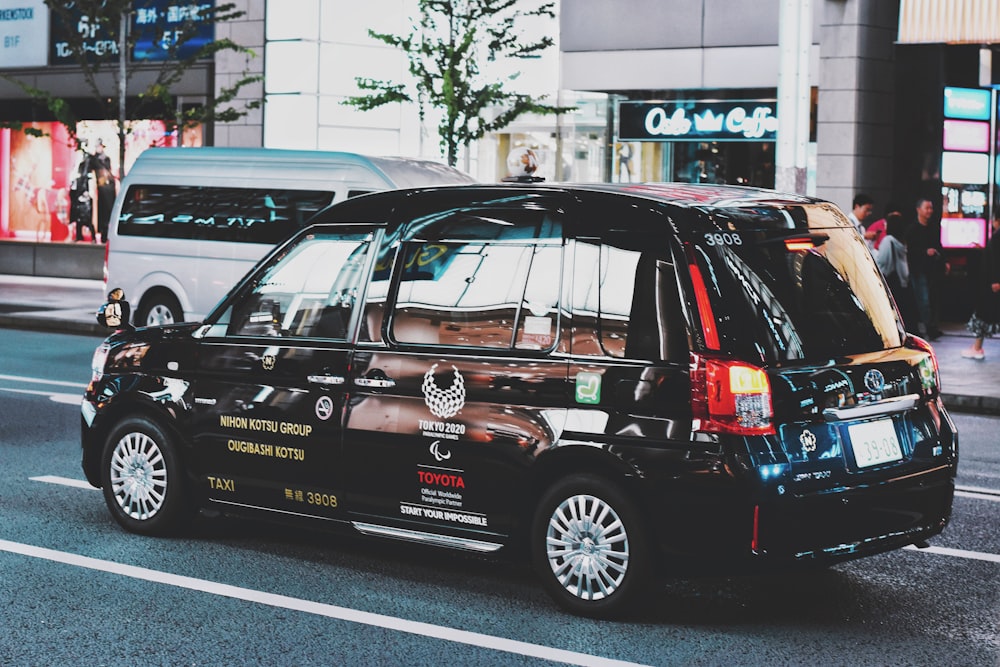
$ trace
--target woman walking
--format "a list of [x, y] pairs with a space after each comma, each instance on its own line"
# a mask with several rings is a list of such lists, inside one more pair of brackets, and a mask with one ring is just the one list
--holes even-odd
[[974, 289], [974, 312], [966, 327], [976, 336], [972, 347], [962, 351], [962, 357], [978, 360], [985, 360], [983, 348], [984, 339], [1000, 332], [1000, 234], [1000, 216], [995, 216], [991, 224], [991, 235], [983, 254], [981, 277]]

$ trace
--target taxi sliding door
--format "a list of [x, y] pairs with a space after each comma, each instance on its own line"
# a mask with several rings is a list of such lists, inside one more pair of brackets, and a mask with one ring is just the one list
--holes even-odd
[[557, 439], [565, 413], [567, 343], [560, 337], [559, 308], [564, 266], [560, 214], [543, 209], [541, 202], [515, 196], [498, 200], [498, 206], [464, 207], [412, 219], [399, 241], [377, 265], [365, 312], [373, 325], [363, 331], [352, 367], [351, 396], [345, 419], [345, 464], [351, 472], [345, 483], [356, 527], [364, 532], [482, 551], [498, 549], [512, 529], [527, 467]]

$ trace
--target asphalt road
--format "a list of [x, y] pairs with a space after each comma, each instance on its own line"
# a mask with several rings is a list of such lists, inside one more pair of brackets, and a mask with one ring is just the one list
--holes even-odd
[[125, 533], [110, 518], [99, 491], [86, 486], [79, 465], [79, 397], [88, 378], [94, 337], [0, 330], [4, 351], [0, 364], [0, 665], [519, 665], [628, 663], [662, 665], [998, 665], [1000, 649], [1000, 418], [954, 414], [961, 433], [962, 459], [953, 522], [928, 550], [902, 550], [808, 574], [670, 580], [652, 609], [618, 623], [573, 618], [554, 607], [526, 568], [433, 549], [281, 527], [247, 520], [201, 517], [182, 538], [151, 539]]

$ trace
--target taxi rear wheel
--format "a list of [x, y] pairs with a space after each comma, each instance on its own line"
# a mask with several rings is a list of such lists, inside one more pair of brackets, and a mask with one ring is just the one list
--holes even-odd
[[189, 518], [190, 508], [184, 494], [183, 473], [173, 440], [157, 423], [144, 417], [130, 417], [118, 424], [110, 433], [105, 445], [102, 460], [102, 486], [105, 500], [115, 520], [123, 527], [131, 532], [148, 535], [168, 535], [176, 532]]
[[645, 580], [649, 565], [649, 557], [644, 530], [633, 502], [619, 488], [594, 475], [575, 475], [556, 484], [546, 492], [540, 503], [532, 525], [531, 538], [532, 560], [545, 588], [558, 604], [575, 614], [594, 617], [617, 617], [643, 600], [643, 588], [650, 588]]

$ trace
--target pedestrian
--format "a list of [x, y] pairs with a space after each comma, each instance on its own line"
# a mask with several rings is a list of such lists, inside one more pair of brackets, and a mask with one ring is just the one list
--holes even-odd
[[990, 238], [983, 253], [980, 277], [973, 290], [974, 311], [966, 327], [974, 334], [975, 338], [971, 348], [962, 351], [962, 357], [978, 360], [985, 360], [983, 348], [984, 339], [1000, 332], [1000, 237], [997, 232], [1000, 228], [1000, 212], [992, 220]]
[[916, 303], [918, 321], [921, 327], [920, 334], [933, 341], [941, 337], [942, 333], [938, 325], [939, 320], [940, 294], [944, 277], [949, 267], [945, 261], [940, 241], [940, 231], [931, 222], [934, 212], [934, 205], [929, 199], [921, 198], [916, 204], [916, 222], [911, 224], [906, 234], [905, 243], [907, 247], [910, 273], [910, 281]]
[[83, 157], [76, 170], [76, 175], [70, 186], [69, 194], [70, 198], [70, 221], [75, 224], [75, 241], [80, 242], [85, 240], [84, 229], [89, 229], [90, 243], [96, 242], [97, 236], [93, 222], [93, 212], [89, 184], [89, 173], [90, 156], [83, 152]]
[[[894, 214], [902, 216], [902, 209], [894, 202], [890, 202], [885, 208], [882, 218], [873, 222], [867, 227], [865, 235], [866, 241], [870, 241], [873, 251], [877, 251], [886, 233], [887, 219], [889, 215]], [[897, 239], [902, 240], [902, 235]]]
[[98, 229], [102, 243], [107, 241], [107, 237], [111, 213], [116, 195], [116, 186], [114, 176], [112, 171], [110, 158], [104, 151], [105, 146], [102, 139], [98, 139], [95, 152], [91, 157], [89, 169], [94, 172], [97, 185], [97, 209]]
[[905, 221], [901, 213], [890, 213], [885, 219], [886, 232], [875, 254], [875, 260], [889, 287], [903, 321], [904, 327], [917, 325], [912, 291], [909, 284], [909, 266], [907, 249], [902, 240], [905, 233]]
[[866, 238], [866, 245], [872, 246], [866, 236], [866, 227], [865, 223], [872, 213], [874, 204], [874, 200], [869, 195], [862, 193], [857, 193], [852, 202], [852, 210], [848, 217], [852, 223], [861, 235]]

